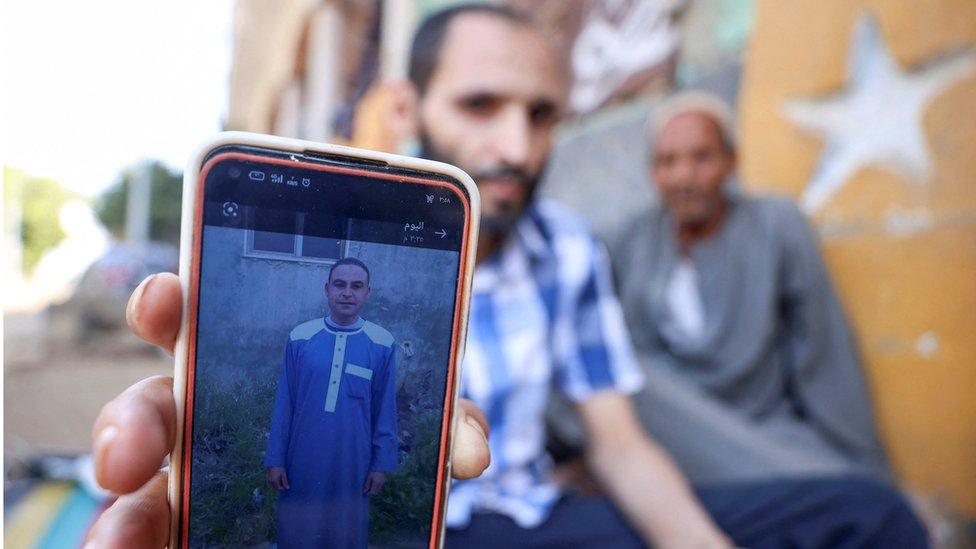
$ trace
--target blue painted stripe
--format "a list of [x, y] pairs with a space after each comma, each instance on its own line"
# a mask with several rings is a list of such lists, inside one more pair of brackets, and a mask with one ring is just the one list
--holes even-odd
[[88, 529], [94, 520], [100, 508], [100, 502], [82, 488], [76, 488], [60, 510], [46, 533], [36, 547], [46, 549], [75, 549], [81, 546]]
[[33, 486], [33, 482], [25, 480], [20, 480], [16, 481], [8, 481], [3, 493], [4, 505], [3, 515], [5, 520], [8, 520], [13, 511], [30, 492]]
[[38, 540], [43, 539], [45, 535], [72, 494], [74, 487], [71, 483], [57, 481], [37, 483], [24, 498], [4, 524], [4, 540], [2, 544], [6, 547], [25, 548], [38, 546]]

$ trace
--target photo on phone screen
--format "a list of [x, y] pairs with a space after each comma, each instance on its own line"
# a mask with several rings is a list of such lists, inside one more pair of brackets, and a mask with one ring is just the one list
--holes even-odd
[[201, 176], [203, 229], [198, 240], [195, 343], [191, 345], [184, 452], [184, 546], [373, 547], [420, 547], [429, 545], [435, 516], [451, 383], [449, 377], [456, 320], [466, 213], [461, 187], [446, 181], [434, 184], [357, 169], [291, 162], [236, 149], [211, 156]]

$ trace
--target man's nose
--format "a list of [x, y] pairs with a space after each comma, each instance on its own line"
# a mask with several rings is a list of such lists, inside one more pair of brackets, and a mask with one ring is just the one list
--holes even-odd
[[507, 165], [522, 168], [526, 167], [530, 157], [531, 127], [528, 113], [522, 108], [513, 105], [506, 108], [499, 114], [495, 130], [492, 136], [492, 147], [497, 156], [497, 160]]
[[688, 159], [680, 159], [674, 162], [671, 172], [671, 174], [674, 180], [681, 182], [682, 186], [686, 185], [694, 181], [695, 170], [694, 163]]

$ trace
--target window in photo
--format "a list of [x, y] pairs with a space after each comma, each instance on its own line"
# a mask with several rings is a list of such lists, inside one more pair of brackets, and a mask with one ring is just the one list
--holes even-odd
[[247, 208], [245, 214], [247, 218], [247, 228], [245, 242], [245, 257], [291, 261], [333, 263], [345, 256], [345, 241], [341, 239], [314, 236], [315, 232], [321, 234], [327, 225], [332, 225], [340, 221], [320, 216], [291, 211], [251, 208]]

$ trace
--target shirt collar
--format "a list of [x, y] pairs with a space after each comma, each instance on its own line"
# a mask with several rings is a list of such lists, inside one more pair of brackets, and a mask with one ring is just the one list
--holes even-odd
[[543, 229], [541, 217], [537, 203], [532, 203], [522, 216], [516, 228], [513, 238], [517, 239], [519, 243], [529, 254], [534, 259], [542, 259], [549, 255], [549, 244]]
[[541, 226], [542, 221], [537, 206], [535, 203], [529, 206], [516, 223], [515, 227], [495, 253], [484, 261], [484, 265], [501, 264], [503, 256], [515, 249], [522, 249], [535, 259], [543, 258], [549, 255], [549, 244]]
[[518, 221], [515, 227], [499, 249], [476, 268], [473, 286], [475, 291], [490, 291], [500, 282], [513, 276], [508, 267], [514, 264], [512, 254], [519, 254], [527, 256], [530, 261], [539, 261], [551, 257], [551, 247], [543, 227], [542, 216], [537, 205], [534, 201], [526, 210]]
[[326, 316], [324, 319], [325, 325], [333, 331], [344, 332], [353, 332], [361, 329], [366, 321], [361, 317], [359, 317], [356, 322], [350, 325], [341, 325], [332, 320], [330, 316]]

